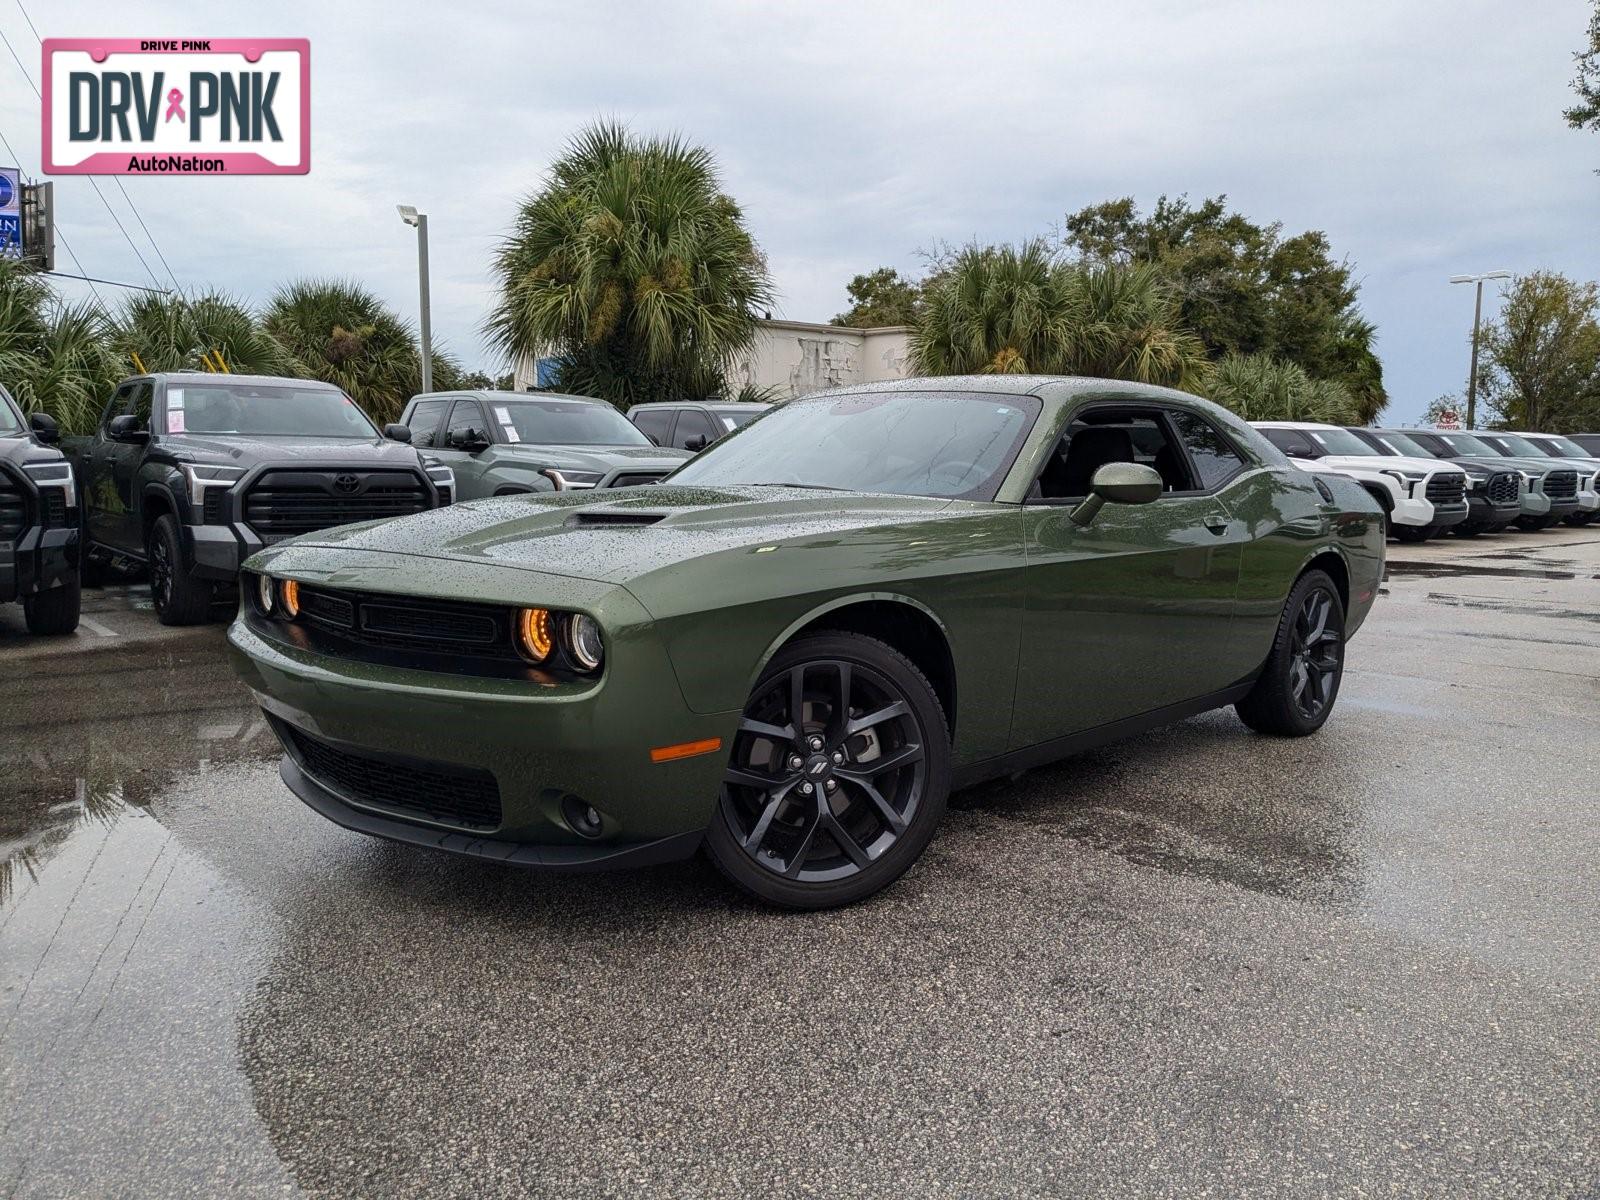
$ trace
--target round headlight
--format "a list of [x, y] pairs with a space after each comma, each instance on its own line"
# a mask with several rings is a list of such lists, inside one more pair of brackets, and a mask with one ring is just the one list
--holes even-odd
[[600, 627], [596, 621], [585, 615], [575, 614], [566, 622], [567, 648], [575, 664], [584, 671], [598, 670], [603, 657], [603, 644]]
[[275, 607], [275, 586], [271, 576], [262, 575], [257, 578], [257, 596], [258, 606], [261, 612], [266, 615], [271, 615]]
[[548, 610], [541, 608], [520, 609], [516, 616], [514, 631], [518, 650], [532, 662], [541, 663], [548, 658], [553, 648], [552, 619]]
[[280, 582], [279, 595], [284, 617], [291, 620], [296, 618], [300, 609], [298, 597], [299, 585], [297, 581], [287, 579]]

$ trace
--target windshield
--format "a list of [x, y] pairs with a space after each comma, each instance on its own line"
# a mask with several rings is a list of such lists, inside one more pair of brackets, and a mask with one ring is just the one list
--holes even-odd
[[495, 419], [500, 425], [507, 441], [543, 445], [650, 446], [651, 441], [610, 404], [552, 400], [505, 400], [491, 396], [489, 402]]
[[1436, 458], [1435, 454], [1420, 443], [1401, 433], [1388, 431], [1373, 431], [1376, 438], [1384, 445], [1398, 455], [1422, 458]]
[[1513, 434], [1484, 434], [1482, 439], [1504, 454], [1511, 456], [1517, 456], [1539, 458], [1550, 456], [1547, 452], [1526, 439]]
[[376, 428], [356, 404], [340, 390], [322, 386], [266, 385], [209, 382], [168, 387], [166, 393], [166, 433], [215, 434], [279, 437], [308, 437], [370, 440], [378, 436]]
[[1434, 435], [1446, 444], [1456, 456], [1485, 457], [1491, 458], [1500, 457], [1498, 452], [1471, 434], [1455, 432], [1439, 432]]
[[748, 411], [734, 410], [717, 410], [716, 415], [727, 430], [731, 431], [742, 427], [762, 414], [767, 409], [763, 408], [752, 408]]
[[1557, 436], [1549, 436], [1538, 439], [1528, 439], [1540, 450], [1553, 457], [1578, 458], [1589, 458], [1594, 456], [1575, 442], [1565, 437]]
[[19, 433], [23, 431], [24, 427], [9, 395], [0, 392], [0, 435], [6, 435]]
[[800, 399], [775, 409], [734, 437], [718, 442], [669, 477], [669, 483], [717, 486], [783, 485], [944, 498], [992, 499], [1040, 410], [1040, 400], [1027, 396], [895, 391]]
[[1304, 433], [1315, 441], [1326, 453], [1345, 456], [1382, 456], [1380, 452], [1346, 429], [1304, 429]]

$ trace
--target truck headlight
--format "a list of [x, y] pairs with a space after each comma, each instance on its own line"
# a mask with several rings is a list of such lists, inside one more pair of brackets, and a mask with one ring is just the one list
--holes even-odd
[[179, 463], [179, 469], [187, 482], [190, 499], [197, 507], [204, 504], [205, 489], [212, 487], [228, 488], [240, 481], [245, 473], [245, 469], [231, 466], [215, 466], [185, 463]]
[[574, 471], [561, 469], [561, 474], [567, 486], [574, 489], [593, 488], [604, 477], [604, 473], [594, 472]]
[[63, 490], [65, 505], [69, 508], [76, 507], [75, 482], [71, 465], [63, 460], [54, 462], [28, 463], [23, 465], [23, 470], [38, 488], [53, 488]]
[[432, 464], [425, 468], [426, 473], [435, 488], [440, 494], [444, 503], [452, 503], [455, 489], [453, 469], [443, 464]]

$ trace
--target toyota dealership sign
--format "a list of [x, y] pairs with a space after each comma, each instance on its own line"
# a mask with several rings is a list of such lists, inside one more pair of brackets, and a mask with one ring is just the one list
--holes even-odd
[[310, 81], [308, 39], [159, 39], [49, 38], [43, 42], [43, 170], [53, 174], [305, 174], [310, 168]]

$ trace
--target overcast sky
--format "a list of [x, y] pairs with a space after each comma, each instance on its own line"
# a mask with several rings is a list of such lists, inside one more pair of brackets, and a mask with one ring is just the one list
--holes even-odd
[[[1354, 263], [1392, 397], [1386, 423], [1417, 416], [1432, 397], [1464, 384], [1472, 289], [1446, 285], [1452, 272], [1549, 269], [1600, 279], [1600, 136], [1568, 130], [1561, 118], [1589, 0], [1319, 0], [985, 3], [591, 3], [171, 3], [143, 0], [21, 0], [42, 36], [309, 36], [312, 47], [312, 170], [308, 176], [123, 181], [182, 285], [220, 288], [257, 303], [288, 277], [324, 274], [358, 277], [412, 320], [416, 312], [414, 237], [393, 212], [399, 202], [430, 213], [435, 336], [471, 366], [493, 366], [477, 330], [491, 298], [487, 265], [517, 206], [576, 127], [597, 116], [622, 117], [640, 131], [678, 131], [711, 146], [771, 263], [783, 317], [821, 321], [843, 309], [848, 278], [881, 264], [915, 270], [918, 249], [936, 241], [1013, 241], [1044, 231], [1080, 206], [1117, 196], [1228, 193], [1231, 204], [1255, 219], [1327, 231], [1335, 252]], [[140, 283], [149, 278], [85, 179], [57, 179], [58, 216], [87, 273]], [[9, 56], [0, 56], [0, 127], [31, 175], [39, 168], [39, 105]], [[0, 0], [0, 28], [38, 81], [39, 50], [14, 0]], [[158, 273], [161, 269], [110, 179], [102, 189]]]

